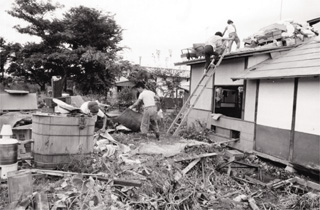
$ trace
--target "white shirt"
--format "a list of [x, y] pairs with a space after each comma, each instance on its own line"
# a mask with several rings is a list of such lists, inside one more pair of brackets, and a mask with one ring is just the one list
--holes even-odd
[[205, 43], [205, 45], [211, 45], [214, 49], [219, 47], [222, 46], [222, 37], [215, 35], [213, 36], [208, 39], [207, 40]]
[[227, 27], [228, 34], [235, 32], [236, 32], [236, 30], [233, 24], [229, 24]]
[[144, 104], [144, 107], [154, 106], [156, 105], [155, 102], [155, 98], [154, 100], [155, 94], [155, 93], [149, 90], [143, 90], [140, 94], [138, 99], [142, 100]]
[[[90, 110], [88, 108], [88, 103], [91, 101], [86, 101], [88, 102], [84, 102], [81, 106], [80, 108], [82, 112], [86, 114], [90, 114]], [[105, 116], [103, 112], [99, 109], [99, 111], [97, 115], [98, 116], [102, 118], [106, 117]]]

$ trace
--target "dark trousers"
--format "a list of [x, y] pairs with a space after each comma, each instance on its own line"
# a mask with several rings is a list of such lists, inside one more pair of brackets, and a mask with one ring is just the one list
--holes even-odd
[[207, 69], [210, 64], [211, 61], [210, 60], [211, 56], [214, 55], [215, 62], [219, 61], [218, 60], [219, 54], [212, 49], [214, 48], [210, 45], [206, 45], [204, 48], [205, 60], [206, 60], [205, 65], [205, 69]]

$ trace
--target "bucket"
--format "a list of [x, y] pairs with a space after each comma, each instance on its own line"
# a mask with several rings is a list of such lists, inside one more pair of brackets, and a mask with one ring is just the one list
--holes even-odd
[[95, 118], [85, 116], [73, 117], [45, 114], [35, 114], [32, 118], [32, 137], [34, 141], [34, 146], [33, 150], [34, 162], [37, 167], [50, 168], [54, 168], [61, 164], [67, 163], [73, 158], [80, 155], [89, 154], [93, 152], [93, 136], [94, 132]]
[[136, 112], [130, 109], [126, 109], [120, 116], [116, 117], [113, 121], [121, 124], [133, 131], [136, 132], [140, 131], [140, 127], [142, 119], [142, 114], [138, 112]]
[[8, 165], [13, 164], [17, 162], [18, 150], [18, 141], [10, 138], [11, 139], [0, 139], [0, 165]]

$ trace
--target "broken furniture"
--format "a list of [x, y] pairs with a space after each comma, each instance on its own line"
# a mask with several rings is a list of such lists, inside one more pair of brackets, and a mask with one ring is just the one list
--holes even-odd
[[195, 43], [192, 48], [186, 48], [181, 50], [181, 57], [182, 59], [185, 58], [188, 60], [192, 59], [196, 59], [202, 56], [204, 56], [204, 44], [202, 43]]

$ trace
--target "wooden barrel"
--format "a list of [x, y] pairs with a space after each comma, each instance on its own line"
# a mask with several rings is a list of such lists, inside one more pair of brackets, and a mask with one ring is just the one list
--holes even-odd
[[85, 154], [89, 154], [93, 152], [93, 139], [95, 118], [85, 116], [73, 117], [45, 114], [35, 114], [32, 118], [32, 137], [34, 141], [33, 155], [35, 164], [37, 167], [50, 168], [55, 168], [59, 164], [67, 163], [74, 157]]

